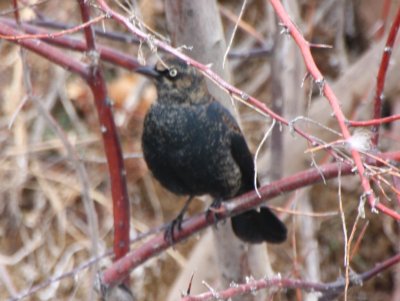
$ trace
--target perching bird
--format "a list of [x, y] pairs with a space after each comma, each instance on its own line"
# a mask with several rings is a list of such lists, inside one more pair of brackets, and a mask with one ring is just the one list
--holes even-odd
[[[224, 201], [254, 189], [254, 164], [253, 159], [242, 133], [235, 120], [228, 110], [215, 100], [208, 90], [204, 76], [195, 69], [178, 58], [168, 56], [158, 62], [154, 68], [148, 67], [140, 67], [136, 71], [153, 79], [157, 89], [158, 98], [156, 103], [152, 105], [145, 118], [142, 140], [142, 146], [145, 161], [156, 179], [166, 188], [176, 194], [190, 196], [185, 209], [193, 196], [209, 194], [217, 200]], [[288, 233], [285, 226], [267, 207], [263, 207], [258, 210], [250, 210], [231, 218], [233, 231], [241, 240], [251, 243], [259, 243], [265, 241], [276, 243], [284, 242]], [[172, 223], [172, 234], [175, 223]], [[178, 219], [182, 219], [182, 215], [178, 215]], [[181, 220], [177, 220], [178, 226]]]

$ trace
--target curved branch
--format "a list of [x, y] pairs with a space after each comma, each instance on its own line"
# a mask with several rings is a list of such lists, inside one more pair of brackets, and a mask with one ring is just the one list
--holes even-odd
[[[322, 293], [318, 300], [327, 300], [323, 298], [333, 299], [340, 295], [343, 291], [345, 286], [345, 279], [343, 278], [333, 282], [326, 283], [306, 281], [302, 280], [278, 277], [267, 279], [262, 279], [250, 281], [245, 284], [238, 284], [228, 289], [217, 292], [213, 291], [204, 293], [194, 296], [186, 296], [179, 301], [199, 301], [222, 300], [227, 300], [234, 297], [240, 296], [245, 294], [254, 293], [259, 290], [272, 287], [286, 289], [294, 289], [299, 288], [307, 291], [318, 292]], [[350, 282], [350, 286], [361, 286], [366, 281], [382, 272], [400, 262], [400, 253], [379, 264], [370, 270], [358, 275], [351, 277]]]
[[[267, 200], [287, 192], [293, 191], [302, 187], [320, 182], [324, 179], [331, 179], [337, 176], [340, 170], [341, 175], [347, 175], [352, 174], [352, 166], [346, 163], [340, 164], [333, 163], [300, 172], [286, 178], [271, 183], [258, 189], [262, 197], [260, 199], [255, 191], [247, 193], [224, 203], [218, 211], [218, 221], [225, 219], [261, 205]], [[131, 251], [128, 255], [115, 262], [102, 273], [102, 284], [106, 287], [112, 287], [118, 284], [135, 268], [151, 258], [157, 255], [171, 246], [169, 242], [165, 240], [163, 233], [160, 233], [135, 250]], [[179, 242], [217, 222], [214, 216], [202, 213], [183, 221], [181, 230], [174, 233], [175, 243]]]

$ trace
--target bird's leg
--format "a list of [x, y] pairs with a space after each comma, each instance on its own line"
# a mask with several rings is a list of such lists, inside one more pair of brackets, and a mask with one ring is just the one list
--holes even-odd
[[165, 231], [164, 236], [165, 240], [169, 242], [171, 245], [174, 241], [174, 229], [176, 228], [181, 231], [183, 218], [194, 196], [190, 196], [183, 207], [180, 212], [175, 219], [171, 221], [171, 222], [167, 227]]
[[217, 198], [213, 200], [211, 204], [208, 208], [206, 212], [206, 217], [208, 220], [211, 216], [212, 213], [214, 219], [218, 222], [218, 214], [220, 210], [222, 202], [222, 200], [221, 198]]
[[222, 199], [221, 198], [217, 198], [213, 200], [208, 209], [208, 211], [217, 212], [219, 211], [217, 210], [221, 207], [222, 201]]

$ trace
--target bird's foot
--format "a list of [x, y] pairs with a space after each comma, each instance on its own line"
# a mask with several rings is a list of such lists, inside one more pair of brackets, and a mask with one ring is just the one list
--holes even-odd
[[185, 203], [184, 207], [183, 207], [178, 215], [167, 227], [164, 234], [164, 238], [168, 243], [173, 244], [175, 241], [174, 232], [175, 228], [177, 228], [179, 232], [182, 228], [182, 224], [184, 215], [193, 199], [193, 196], [190, 196]]
[[166, 229], [164, 233], [164, 238], [169, 244], [173, 244], [175, 241], [175, 239], [174, 232], [176, 228], [179, 232], [182, 228], [183, 216], [183, 214], [179, 214], [175, 219], [170, 222]]

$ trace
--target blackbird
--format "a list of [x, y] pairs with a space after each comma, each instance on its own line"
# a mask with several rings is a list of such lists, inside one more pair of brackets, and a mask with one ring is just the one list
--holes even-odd
[[[207, 194], [220, 201], [224, 201], [254, 189], [254, 164], [253, 159], [243, 135], [232, 114], [209, 94], [204, 76], [196, 69], [176, 57], [166, 56], [153, 67], [140, 67], [136, 71], [153, 79], [157, 89], [158, 99], [151, 107], [145, 117], [142, 139], [142, 147], [145, 161], [156, 179], [166, 188], [177, 195], [189, 195], [190, 197], [184, 208], [171, 225], [171, 235], [176, 225], [180, 226], [184, 212], [193, 197]], [[286, 238], [287, 232], [285, 225], [266, 207], [262, 207], [258, 210], [250, 210], [231, 218], [231, 223], [235, 235], [245, 242], [254, 243], [268, 242], [275, 243], [283, 242]]]

